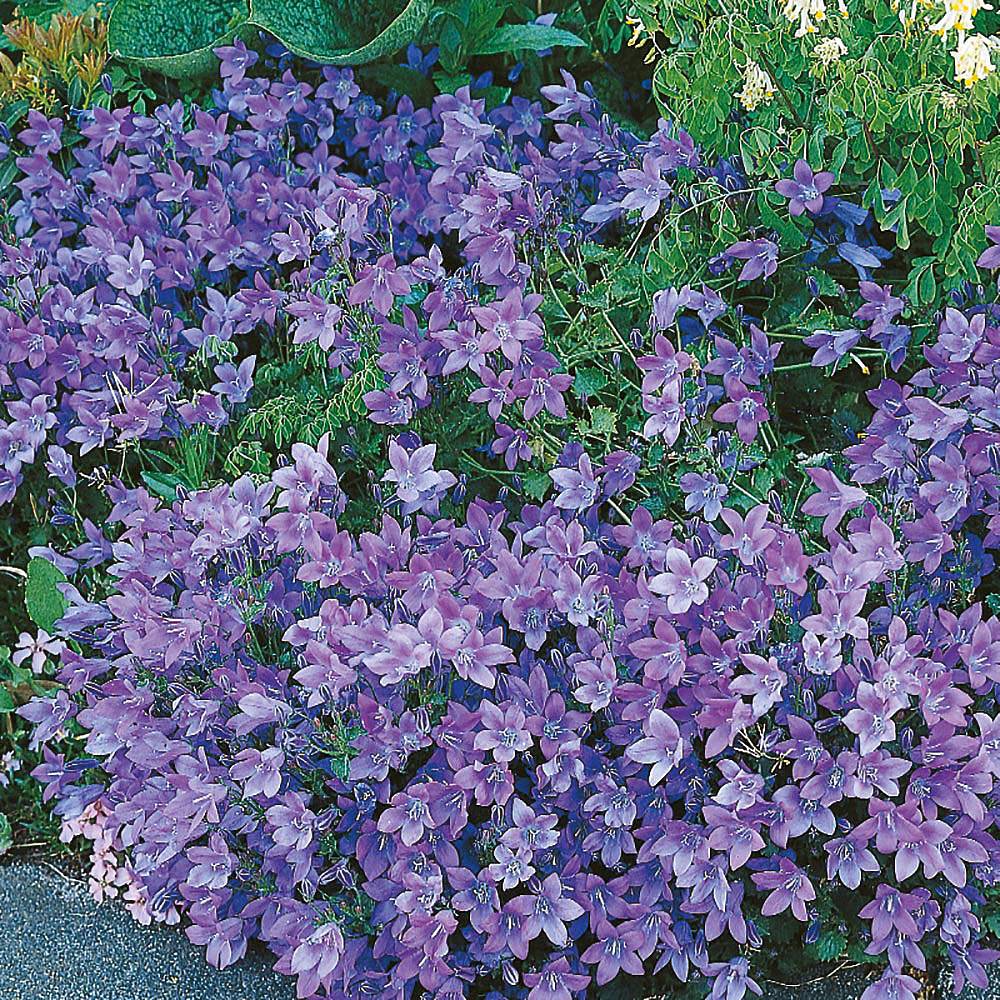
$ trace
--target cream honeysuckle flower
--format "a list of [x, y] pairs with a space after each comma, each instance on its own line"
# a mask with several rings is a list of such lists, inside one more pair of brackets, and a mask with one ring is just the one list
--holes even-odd
[[996, 71], [990, 56], [1000, 47], [1000, 39], [973, 34], [962, 39], [952, 54], [955, 64], [956, 79], [970, 88]]
[[837, 62], [848, 52], [847, 47], [838, 35], [818, 42], [814, 48], [812, 54], [825, 68]]
[[826, 9], [825, 0], [786, 0], [783, 10], [784, 17], [792, 23], [799, 22], [794, 37], [802, 37], [807, 34], [812, 34], [818, 30], [814, 22], [820, 22], [826, 19]]
[[929, 26], [930, 31], [945, 37], [952, 31], [957, 31], [959, 35], [959, 42], [964, 40], [966, 33], [973, 31], [974, 27], [974, 17], [982, 10], [992, 10], [993, 8], [982, 0], [944, 0], [944, 14], [939, 20]]
[[752, 112], [759, 107], [770, 103], [773, 99], [775, 92], [773, 83], [769, 76], [756, 62], [749, 61], [744, 72], [743, 89], [736, 95], [745, 110]]

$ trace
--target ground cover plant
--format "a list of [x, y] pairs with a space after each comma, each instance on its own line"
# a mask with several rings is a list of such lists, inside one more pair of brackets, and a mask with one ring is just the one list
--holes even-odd
[[26, 608], [0, 661], [3, 715], [25, 753], [5, 753], [2, 781], [39, 789], [66, 839], [88, 844], [94, 895], [123, 897], [138, 920], [179, 923], [220, 967], [263, 940], [303, 996], [526, 997], [537, 1000], [652, 989], [736, 999], [815, 961], [869, 962], [875, 976], [865, 1000], [913, 996], [929, 963], [980, 986], [999, 929], [996, 822], [997, 632], [994, 555], [1000, 532], [997, 392], [999, 228], [976, 230], [973, 281], [932, 266], [914, 295], [912, 251], [844, 171], [786, 147], [774, 178], [691, 138], [703, 122], [638, 121], [567, 71], [454, 76], [461, 54], [487, 48], [458, 6], [427, 21], [443, 43], [435, 52], [413, 47], [374, 96], [355, 69], [304, 62], [270, 39], [240, 38], [218, 48], [219, 75], [201, 98], [120, 107], [99, 79], [94, 107], [67, 120], [57, 105], [22, 109], [8, 141], [14, 172], [0, 260], [0, 483], [9, 536], [2, 561]]

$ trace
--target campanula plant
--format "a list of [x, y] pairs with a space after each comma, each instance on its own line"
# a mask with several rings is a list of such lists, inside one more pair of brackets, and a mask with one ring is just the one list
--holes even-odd
[[[276, 46], [260, 53], [238, 41], [224, 47], [212, 106], [94, 109], [78, 122], [85, 141], [64, 149], [60, 119], [33, 112], [16, 138], [20, 176], [2, 251], [0, 483], [4, 502], [46, 524], [29, 581], [44, 631], [22, 636], [16, 664], [56, 679], [21, 711], [44, 762], [34, 769], [69, 838], [92, 841], [94, 894], [122, 896], [140, 920], [180, 922], [216, 966], [239, 961], [251, 939], [264, 940], [303, 996], [570, 997], [642, 976], [734, 998], [756, 990], [778, 955], [870, 961], [879, 973], [865, 1000], [911, 995], [928, 959], [948, 959], [957, 983], [982, 983], [997, 899], [993, 744], [996, 611], [988, 602], [1000, 521], [995, 371], [1000, 334], [995, 294], [970, 284], [936, 317], [903, 293], [906, 257], [820, 162], [801, 157], [763, 187], [665, 121], [647, 136], [621, 126], [568, 72], [535, 94], [498, 104], [464, 86], [424, 107], [402, 94], [365, 95], [351, 69], [298, 67]], [[997, 264], [994, 229], [979, 234], [982, 274]], [[82, 737], [79, 758], [59, 746], [67, 732]]]
[[[143, 489], [113, 488], [106, 559], [116, 581], [106, 600], [75, 594], [62, 623], [61, 692], [23, 708], [40, 744], [70, 726], [83, 733], [87, 758], [73, 763], [52, 752], [36, 773], [73, 830], [95, 840], [94, 891], [124, 891], [144, 920], [186, 920], [189, 934], [219, 966], [238, 960], [251, 937], [265, 940], [305, 997], [418, 991], [427, 996], [577, 996], [626, 976], [709, 983], [715, 995], [743, 996], [784, 940], [826, 957], [866, 956], [880, 971], [865, 1000], [914, 995], [929, 959], [947, 957], [957, 983], [985, 984], [984, 965], [997, 956], [981, 939], [997, 893], [1000, 844], [995, 837], [997, 620], [977, 596], [993, 572], [1000, 507], [997, 431], [990, 416], [1000, 333], [995, 308], [947, 315], [924, 368], [905, 385], [889, 380], [872, 393], [869, 434], [846, 450], [847, 482], [827, 466], [808, 467], [809, 494], [794, 516], [771, 502], [740, 512], [704, 480], [688, 481], [689, 512], [653, 519], [642, 505], [622, 516], [630, 483], [612, 464], [571, 445], [550, 474], [556, 496], [541, 506], [473, 498], [454, 515], [456, 479], [438, 465], [435, 445], [396, 439], [371, 529], [356, 536], [337, 525], [348, 499], [326, 442], [295, 445], [289, 464], [261, 483], [244, 478], [166, 504]], [[957, 327], [964, 335], [961, 361], [947, 351]]]

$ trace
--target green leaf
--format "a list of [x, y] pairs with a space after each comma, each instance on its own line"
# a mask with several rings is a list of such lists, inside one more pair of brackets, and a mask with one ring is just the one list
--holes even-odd
[[595, 407], [591, 412], [591, 418], [589, 432], [595, 435], [609, 437], [614, 434], [617, 428], [617, 414], [609, 408], [605, 407]]
[[577, 372], [573, 385], [574, 391], [579, 398], [590, 398], [607, 385], [608, 379], [603, 372], [595, 368], [583, 368]]
[[68, 577], [56, 566], [42, 557], [34, 557], [28, 563], [25, 602], [29, 616], [36, 625], [48, 632], [52, 632], [57, 621], [65, 613], [67, 606], [66, 600], [57, 588], [58, 584], [66, 582]]
[[30, 107], [30, 102], [27, 100], [18, 100], [4, 106], [0, 112], [0, 119], [8, 128], [12, 130], [17, 122], [27, 113]]
[[573, 33], [563, 29], [537, 24], [524, 24], [520, 25], [504, 25], [492, 32], [489, 37], [478, 45], [472, 55], [488, 55], [526, 50], [538, 51], [558, 46], [565, 47], [581, 47], [587, 44]]
[[0, 715], [14, 712], [17, 706], [6, 684], [0, 684]]
[[251, 0], [251, 22], [274, 35], [294, 53], [321, 63], [356, 65], [375, 61], [397, 51], [415, 39], [430, 12], [431, 0], [383, 0], [361, 3], [338, 0]]
[[547, 473], [543, 472], [528, 472], [523, 476], [524, 490], [525, 494], [531, 498], [540, 501], [544, 498], [552, 484], [551, 480]]
[[825, 962], [834, 961], [842, 954], [847, 944], [847, 939], [843, 934], [837, 931], [830, 931], [820, 935], [815, 944], [815, 951], [820, 960]]
[[19, 14], [32, 20], [47, 28], [53, 15], [61, 13], [76, 16], [82, 15], [94, 5], [94, 0], [28, 0], [17, 5]]
[[108, 28], [109, 50], [128, 62], [173, 78], [205, 76], [217, 70], [218, 60], [213, 51], [218, 46], [231, 44], [237, 34], [249, 38], [248, 26], [249, 8], [246, 0], [139, 0], [118, 0], [110, 16]]
[[168, 501], [172, 502], [177, 499], [177, 487], [184, 484], [181, 477], [174, 474], [142, 471], [141, 477], [149, 490], [154, 494]]
[[4, 814], [0, 812], [0, 857], [9, 851], [13, 844], [13, 834], [10, 822]]
[[0, 161], [0, 191], [6, 191], [17, 176], [19, 171], [15, 161], [12, 159]]
[[430, 105], [436, 95], [436, 91], [433, 81], [417, 70], [407, 66], [389, 65], [381, 65], [376, 67], [364, 67], [359, 74], [364, 79], [370, 81], [372, 84], [394, 90], [398, 93], [408, 95], [417, 106]]

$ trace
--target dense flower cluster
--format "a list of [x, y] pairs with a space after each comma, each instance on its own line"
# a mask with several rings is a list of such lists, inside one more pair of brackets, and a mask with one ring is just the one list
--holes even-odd
[[[832, 920], [856, 920], [868, 951], [886, 964], [865, 1000], [913, 997], [928, 953], [946, 951], [957, 983], [985, 984], [978, 903], [1000, 878], [996, 799], [1000, 622], [971, 597], [993, 568], [1000, 494], [996, 398], [1000, 331], [994, 311], [949, 310], [924, 370], [904, 386], [889, 380], [870, 395], [876, 410], [868, 435], [847, 451], [854, 483], [818, 465], [801, 514], [823, 524], [817, 534], [795, 529], [778, 503], [732, 508], [724, 484], [691, 477], [687, 520], [656, 519], [641, 505], [625, 518], [614, 500], [632, 481], [619, 455], [599, 463], [570, 445], [553, 473], [555, 500], [518, 509], [474, 498], [459, 518], [440, 516], [455, 491], [453, 476], [435, 468], [434, 445], [393, 444], [380, 528], [355, 538], [336, 525], [346, 497], [325, 447], [295, 446], [290, 463], [261, 485], [246, 478], [163, 505], [143, 490], [112, 489], [111, 541], [94, 548], [118, 582], [105, 602], [76, 594], [60, 629], [89, 654], [63, 649], [60, 694], [24, 708], [41, 742], [76, 720], [91, 757], [71, 763], [51, 752], [36, 773], [68, 819], [98, 807], [103, 844], [128, 856], [128, 870], [155, 915], [184, 911], [191, 935], [220, 966], [239, 958], [252, 936], [267, 941], [304, 996], [403, 995], [417, 981], [428, 996], [456, 998], [484, 988], [534, 1000], [578, 996], [621, 975], [705, 976], [730, 999], [756, 989], [748, 960], [771, 919], [798, 921], [807, 940]], [[738, 433], [750, 435], [771, 417], [753, 397], [764, 359], [722, 368]], [[641, 366], [649, 395], [698, 377], [662, 340]]]
[[569, 76], [543, 93], [555, 109], [519, 98], [490, 112], [466, 90], [438, 97], [429, 111], [401, 97], [391, 114], [360, 93], [350, 70], [326, 69], [316, 89], [286, 73], [273, 80], [245, 75], [258, 56], [238, 44], [222, 51], [222, 84], [214, 111], [163, 106], [151, 116], [96, 107], [81, 124], [85, 143], [73, 149], [71, 170], [58, 166], [63, 122], [32, 111], [18, 138], [25, 147], [14, 236], [0, 259], [0, 383], [8, 422], [0, 426], [0, 503], [11, 500], [29, 467], [38, 461], [64, 486], [76, 484], [78, 461], [201, 424], [217, 431], [245, 401], [255, 385], [255, 350], [267, 333], [293, 345], [318, 345], [335, 375], [357, 389], [372, 421], [400, 426], [430, 402], [441, 379], [469, 372], [471, 397], [509, 437], [512, 421], [542, 412], [565, 416], [568, 379], [543, 343], [538, 296], [524, 291], [533, 258], [546, 246], [562, 245], [625, 212], [649, 218], [671, 197], [670, 175], [699, 161], [690, 139], [664, 125], [646, 143], [612, 123]]

